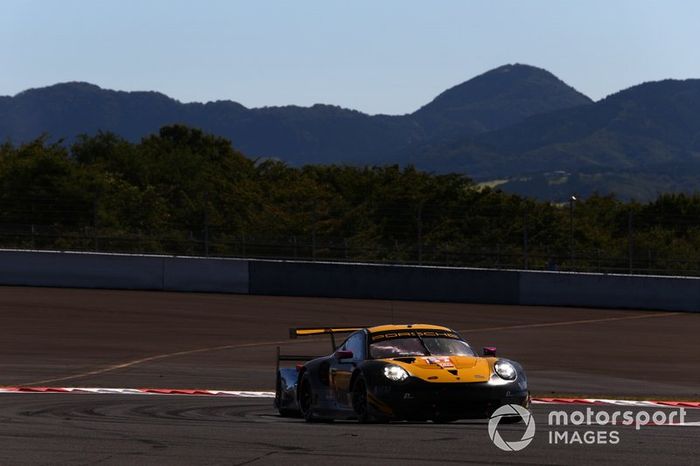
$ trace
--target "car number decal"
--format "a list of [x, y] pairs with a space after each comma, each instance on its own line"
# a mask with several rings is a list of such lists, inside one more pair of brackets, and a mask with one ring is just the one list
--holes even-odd
[[446, 369], [453, 368], [455, 367], [453, 363], [449, 357], [425, 357], [424, 360], [429, 364], [433, 364], [437, 365], [441, 368]]

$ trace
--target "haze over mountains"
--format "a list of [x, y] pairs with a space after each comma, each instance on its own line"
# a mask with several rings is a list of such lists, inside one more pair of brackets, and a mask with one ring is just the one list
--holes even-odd
[[438, 172], [459, 171], [478, 180], [499, 180], [504, 189], [559, 201], [572, 193], [613, 192], [624, 198], [646, 199], [667, 191], [694, 191], [700, 178], [700, 80], [665, 81], [642, 84], [620, 92], [595, 103], [545, 70], [525, 65], [504, 65], [449, 89], [412, 114], [398, 116], [372, 115], [328, 105], [247, 108], [232, 101], [184, 104], [157, 92], [125, 92], [106, 90], [87, 83], [67, 83], [25, 91], [13, 97], [0, 97], [0, 139], [19, 143], [33, 139], [44, 133], [69, 143], [78, 135], [109, 131], [135, 141], [167, 124], [186, 123], [231, 139], [234, 146], [250, 156], [278, 158], [292, 164], [323, 163], [375, 164], [412, 163], [422, 169]]

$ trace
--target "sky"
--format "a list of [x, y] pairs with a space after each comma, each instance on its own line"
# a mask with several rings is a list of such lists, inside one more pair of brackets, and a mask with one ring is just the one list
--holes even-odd
[[505, 63], [524, 63], [544, 68], [595, 100], [641, 82], [670, 78], [700, 78], [700, 26], [700, 2], [693, 0], [582, 0], [478, 0], [197, 0], [2, 0], [0, 15], [0, 95], [13, 95], [26, 89], [69, 81], [87, 81], [105, 88], [124, 90], [157, 90], [181, 101], [235, 100], [248, 107], [326, 103], [371, 113], [400, 114], [413, 112], [446, 89]]

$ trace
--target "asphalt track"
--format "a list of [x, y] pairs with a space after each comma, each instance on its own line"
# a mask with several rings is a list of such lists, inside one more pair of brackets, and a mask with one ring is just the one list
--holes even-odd
[[[392, 322], [432, 322], [459, 329], [474, 347], [497, 346], [499, 354], [521, 361], [528, 371], [532, 391], [540, 395], [562, 394], [653, 399], [700, 399], [700, 314], [402, 302], [119, 291], [0, 287], [0, 355], [0, 385], [198, 388], [240, 390], [271, 390], [276, 345], [291, 352], [328, 353], [327, 340], [287, 341], [287, 327], [322, 325], [368, 325]], [[519, 453], [501, 452], [489, 441], [484, 421], [447, 425], [399, 423], [386, 426], [363, 426], [352, 423], [312, 425], [275, 416], [268, 399], [160, 396], [47, 394], [0, 394], [0, 464], [358, 464], [380, 461], [389, 464], [459, 463], [546, 464], [599, 463], [696, 464], [700, 427], [652, 426], [639, 430], [621, 425], [619, 445], [550, 445], [547, 441], [547, 414], [554, 406], [535, 406], [534, 411], [539, 430], [532, 444]], [[690, 411], [690, 421], [700, 421], [699, 410]], [[515, 436], [523, 427], [509, 426]]]

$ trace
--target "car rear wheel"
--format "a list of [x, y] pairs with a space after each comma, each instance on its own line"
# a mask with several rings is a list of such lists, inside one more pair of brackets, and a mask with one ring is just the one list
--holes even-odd
[[298, 400], [299, 409], [303, 418], [308, 422], [333, 422], [333, 419], [320, 418], [314, 413], [313, 408], [314, 392], [308, 374], [304, 374], [299, 385]]
[[299, 385], [298, 403], [302, 416], [308, 422], [313, 422], [314, 418], [312, 410], [313, 400], [313, 391], [309, 380], [307, 374], [304, 374]]
[[278, 372], [276, 386], [275, 404], [281, 417], [299, 417], [299, 411], [294, 409], [283, 407], [282, 386], [281, 378]]

